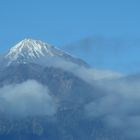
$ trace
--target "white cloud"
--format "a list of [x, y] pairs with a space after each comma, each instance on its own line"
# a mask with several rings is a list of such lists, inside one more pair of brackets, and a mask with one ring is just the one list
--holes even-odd
[[3, 103], [1, 101], [1, 109], [2, 109], [7, 113], [6, 111], [8, 111], [8, 113], [12, 113], [14, 115], [19, 115], [23, 116], [30, 115], [52, 115], [56, 112], [57, 106], [55, 100], [52, 96], [50, 96], [48, 88], [33, 80], [31, 80], [24, 82], [24, 83], [12, 85], [7, 85], [2, 88], [0, 88], [0, 98]]
[[54, 58], [49, 59], [51, 58], [46, 58], [44, 62], [42, 62], [43, 64], [47, 66], [51, 66], [56, 68], [60, 68], [64, 70], [68, 71], [72, 73], [85, 81], [89, 83], [93, 83], [94, 80], [99, 80], [108, 79], [108, 80], [110, 79], [119, 78], [125, 75], [121, 73], [108, 70], [100, 70], [92, 68], [87, 68], [83, 66], [78, 65], [69, 61], [67, 61], [57, 57], [52, 57]]
[[95, 100], [89, 103], [85, 106], [85, 112], [90, 119], [100, 118], [104, 121], [105, 125], [109, 127], [109, 128], [121, 130], [123, 132], [124, 136], [131, 139], [138, 138], [140, 139], [140, 134], [138, 133], [140, 129], [140, 84], [139, 80], [135, 81], [124, 80], [122, 79], [116, 81], [112, 80], [108, 82], [109, 81], [103, 81], [101, 85], [100, 86], [101, 89], [103, 89], [103, 96], [102, 96]]

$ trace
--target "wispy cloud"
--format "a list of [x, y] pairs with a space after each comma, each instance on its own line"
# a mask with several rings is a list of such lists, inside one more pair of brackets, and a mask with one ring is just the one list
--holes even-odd
[[64, 48], [70, 52], [80, 57], [85, 59], [88, 63], [97, 68], [108, 69], [125, 72], [130, 73], [137, 72], [140, 70], [138, 67], [139, 63], [140, 65], [139, 53], [138, 53], [140, 50], [140, 40], [123, 39], [115, 38], [104, 37], [100, 36], [94, 36], [92, 37], [88, 37], [82, 40], [70, 44], [65, 46]]

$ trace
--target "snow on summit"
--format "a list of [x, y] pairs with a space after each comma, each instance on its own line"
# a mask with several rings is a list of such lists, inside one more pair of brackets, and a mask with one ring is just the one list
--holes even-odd
[[52, 46], [46, 43], [44, 43], [41, 41], [30, 39], [25, 39], [23, 40], [13, 47], [11, 48], [9, 52], [6, 56], [7, 57], [11, 59], [16, 59], [20, 56], [32, 58], [36, 58], [38, 57], [45, 56], [45, 54], [52, 56], [54, 55], [52, 51]]
[[30, 59], [32, 60], [43, 57], [44, 56], [62, 56], [63, 54], [64, 53], [60, 50], [59, 50], [52, 46], [39, 40], [27, 39], [25, 39], [23, 40], [16, 45], [10, 49], [8, 53], [5, 57], [7, 59], [10, 61], [11, 61], [11, 63], [20, 59], [20, 60], [22, 59], [23, 60]]
[[87, 65], [83, 60], [76, 58], [61, 50], [47, 43], [45, 43], [39, 40], [29, 39], [25, 39], [21, 41], [18, 44], [11, 48], [7, 54], [6, 54], [4, 58], [6, 59], [7, 63], [7, 65], [21, 63], [27, 63], [32, 62], [34, 63], [38, 61], [46, 61], [48, 59], [56, 58], [58, 61], [58, 59], [66, 61], [69, 61], [76, 64], [81, 65], [87, 66]]

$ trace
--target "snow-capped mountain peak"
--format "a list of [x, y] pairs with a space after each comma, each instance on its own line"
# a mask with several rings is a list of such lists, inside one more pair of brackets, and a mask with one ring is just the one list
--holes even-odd
[[47, 43], [45, 43], [39, 40], [29, 39], [25, 39], [21, 41], [16, 45], [10, 49], [8, 53], [7, 53], [5, 57], [8, 61], [8, 65], [12, 63], [25, 63], [30, 62], [34, 60], [34, 61], [41, 58], [49, 56], [50, 57], [56, 56], [58, 57], [62, 57], [67, 54], [63, 52], [63, 51], [56, 48], [52, 46]]
[[50, 47], [52, 46], [46, 43], [41, 42], [43, 41], [39, 41], [31, 39], [25, 39], [23, 40], [13, 47], [12, 47], [6, 56], [6, 58], [8, 58], [12, 61], [14, 61], [18, 59], [20, 57], [28, 58], [32, 59], [42, 57], [40, 56], [45, 56], [46, 54], [52, 56], [53, 56], [53, 54], [51, 50], [52, 47]]
[[39, 40], [29, 39], [25, 39], [21, 41], [18, 44], [11, 48], [7, 54], [6, 53], [5, 58], [7, 61], [7, 65], [21, 63], [27, 63], [31, 62], [33, 63], [43, 61], [47, 62], [47, 58], [49, 59], [53, 57], [53, 58], [57, 58], [62, 60], [69, 61], [76, 64], [81, 65], [88, 65], [85, 62], [80, 59], [76, 58], [61, 50], [53, 46], [43, 42]]

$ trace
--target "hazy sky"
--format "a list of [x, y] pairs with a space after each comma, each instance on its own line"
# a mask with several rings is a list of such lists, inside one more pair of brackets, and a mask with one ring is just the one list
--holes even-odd
[[24, 38], [29, 37], [35, 38], [50, 42], [55, 45], [61, 46], [72, 42], [88, 36], [98, 35], [110, 37], [135, 38], [140, 38], [140, 27], [139, 29], [140, 23], [140, 0], [1, 0], [0, 3], [0, 46], [4, 47], [8, 47], [15, 44], [18, 41]]
[[140, 39], [140, 0], [1, 0], [0, 3], [0, 52], [6, 49], [11, 47], [21, 40], [29, 37], [42, 40], [54, 45], [59, 46], [63, 46], [84, 38], [92, 36], [102, 36], [108, 38], [134, 39]]

